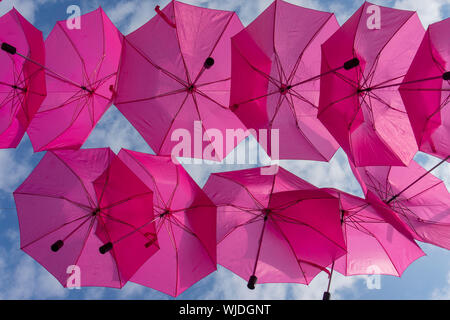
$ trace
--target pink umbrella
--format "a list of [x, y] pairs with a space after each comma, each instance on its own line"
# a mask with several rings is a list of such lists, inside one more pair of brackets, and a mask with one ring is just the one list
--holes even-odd
[[76, 149], [80, 148], [101, 117], [111, 104], [114, 94], [114, 90], [121, 52], [122, 36], [106, 15], [102, 9], [98, 9], [80, 17], [80, 29], [69, 29], [65, 21], [58, 21], [45, 42], [46, 54], [46, 78], [48, 94], [35, 116], [27, 131], [35, 151], [58, 149]]
[[358, 173], [357, 177], [366, 194], [366, 198], [369, 203], [378, 203], [382, 201], [390, 207], [404, 223], [415, 239], [421, 241], [430, 243], [450, 250], [450, 196], [443, 181], [437, 178], [430, 173], [435, 167], [428, 171], [412, 160], [408, 167], [368, 167], [353, 169]]
[[237, 274], [244, 279], [248, 279], [248, 288], [253, 289], [257, 280], [261, 283], [280, 283], [291, 282], [307, 284], [321, 271], [329, 273], [326, 267], [346, 253], [345, 244], [340, 224], [338, 199], [319, 189], [281, 168], [276, 175], [260, 175], [260, 168], [212, 174], [203, 189], [218, 207], [218, 234], [217, 239], [218, 263]]
[[424, 37], [420, 46], [399, 90], [403, 99], [414, 133], [417, 142], [421, 151], [428, 153], [447, 160], [450, 158], [450, 108], [448, 107], [450, 99], [450, 42], [447, 34], [450, 29], [450, 17], [440, 22], [430, 25]]
[[216, 270], [216, 207], [196, 184], [180, 164], [173, 164], [170, 157], [156, 156], [122, 149], [118, 155], [128, 166], [154, 193], [153, 208], [156, 213], [155, 223], [160, 250], [142, 266], [140, 270], [130, 280], [176, 297], [195, 283]]
[[341, 211], [341, 220], [348, 253], [336, 261], [333, 268], [344, 275], [380, 274], [401, 276], [405, 269], [415, 260], [425, 254], [416, 243], [401, 221], [387, 205], [379, 202], [369, 202], [358, 197], [330, 188], [328, 191], [339, 199]]
[[153, 218], [152, 204], [153, 194], [110, 149], [88, 149], [77, 151], [62, 151], [48, 152], [30, 175], [14, 193], [19, 221], [21, 248], [43, 266], [66, 288], [70, 277], [69, 270], [75, 266], [80, 268], [80, 286], [98, 286], [122, 288], [142, 264], [158, 250], [154, 224], [151, 222]]
[[387, 205], [377, 202], [371, 202], [335, 189], [322, 189], [339, 200], [341, 223], [345, 239], [347, 251], [345, 255], [339, 258], [330, 265], [331, 271], [327, 290], [324, 294], [324, 300], [329, 300], [331, 296], [329, 292], [334, 269], [345, 276], [357, 275], [378, 274], [391, 275], [400, 277], [407, 267], [413, 262], [425, 254], [415, 242], [413, 238], [396, 215]]
[[[323, 125], [317, 119], [320, 84], [320, 45], [339, 28], [338, 22], [333, 14], [304, 8], [282, 1], [276, 0], [245, 29], [232, 38], [232, 53], [231, 108], [247, 127], [256, 130], [264, 129], [269, 130], [274, 129], [279, 130], [279, 158], [284, 159], [297, 159], [329, 161], [339, 146]], [[269, 156], [275, 156], [270, 152], [274, 149], [269, 142], [265, 147]]]
[[45, 57], [44, 46], [42, 33], [28, 22], [16, 9], [13, 9], [0, 18], [0, 41], [2, 51], [0, 51], [0, 65], [2, 66], [0, 70], [0, 148], [13, 148], [17, 147], [37, 109], [38, 109], [46, 94], [46, 90], [43, 71], [39, 66], [30, 61], [35, 61], [43, 65]]
[[[160, 155], [179, 155], [177, 146], [184, 145], [181, 156], [214, 160], [222, 160], [245, 136], [245, 128], [238, 118], [228, 109], [230, 90], [231, 62], [231, 37], [243, 28], [238, 16], [234, 12], [206, 9], [172, 1], [162, 11], [156, 8], [158, 14], [137, 30], [125, 37], [118, 89], [115, 105], [139, 132], [154, 151]], [[227, 139], [227, 143], [222, 143], [228, 130], [242, 130], [236, 140]]]
[[[416, 12], [378, 6], [365, 2], [357, 12], [332, 36], [322, 46], [322, 66], [321, 89], [318, 117], [346, 152], [350, 160], [357, 166], [407, 165], [416, 153], [417, 146], [407, 114], [398, 91], [398, 87], [407, 71], [421, 40], [424, 30]], [[354, 59], [354, 63], [349, 63], [344, 69], [334, 70], [350, 59]]]

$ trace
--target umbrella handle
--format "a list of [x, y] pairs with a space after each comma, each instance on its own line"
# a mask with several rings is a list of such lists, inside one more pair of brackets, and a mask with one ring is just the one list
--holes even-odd
[[5, 42], [3, 42], [1, 46], [1, 49], [6, 52], [12, 55], [16, 54], [17, 51], [15, 47]]
[[160, 9], [160, 7], [158, 4], [155, 8], [156, 13], [162, 17], [165, 22], [169, 25], [174, 28], [176, 28], [176, 25], [171, 21], [170, 20]]

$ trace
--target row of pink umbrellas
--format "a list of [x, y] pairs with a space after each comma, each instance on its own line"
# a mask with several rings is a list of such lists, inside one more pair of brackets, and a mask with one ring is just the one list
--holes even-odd
[[[367, 2], [340, 27], [333, 14], [300, 7], [277, 0], [244, 29], [236, 13], [190, 6], [173, 0], [139, 29], [123, 37], [101, 8], [82, 16], [82, 29], [68, 29], [64, 21], [58, 22], [44, 43], [41, 33], [14, 10], [0, 18], [0, 58], [7, 68], [0, 70], [0, 146], [16, 147], [26, 130], [36, 151], [50, 150], [29, 177], [14, 193], [21, 232], [21, 247], [66, 286], [68, 265], [79, 265], [83, 271], [82, 285], [120, 287], [130, 280], [175, 296], [216, 269], [217, 262], [247, 280], [250, 289], [258, 282], [292, 282], [308, 284], [320, 271], [331, 275], [334, 269], [346, 275], [366, 274], [376, 264], [380, 273], [400, 276], [409, 264], [424, 254], [415, 239], [450, 249], [450, 197], [444, 184], [412, 160], [418, 149], [442, 158], [445, 163], [449, 158], [448, 106], [449, 91], [447, 19], [424, 30], [415, 12], [380, 7], [382, 19], [381, 30], [367, 29]], [[228, 129], [278, 129], [280, 133], [280, 159], [329, 161], [340, 146], [347, 154], [353, 170], [365, 193], [364, 199], [333, 189], [319, 189], [281, 168], [276, 175], [263, 176], [258, 169], [213, 174], [202, 190], [170, 156], [177, 141], [170, 139], [179, 128], [195, 134], [194, 121], [200, 121], [207, 133], [213, 129], [225, 136]], [[112, 102], [144, 138], [158, 156], [123, 150], [117, 156], [108, 149], [78, 150]], [[203, 148], [212, 144], [211, 160], [222, 160], [231, 150], [207, 134]]]
[[[294, 159], [328, 161], [340, 145], [356, 166], [406, 166], [419, 149], [447, 160], [449, 155], [448, 102], [449, 98], [448, 43], [445, 33], [450, 23], [449, 19], [431, 25], [425, 33], [416, 12], [380, 7], [380, 14], [383, 18], [381, 29], [373, 31], [366, 26], [368, 2], [364, 4], [340, 28], [333, 14], [304, 8], [277, 0], [244, 29], [236, 13], [196, 7], [173, 1], [140, 28], [124, 37], [111, 22], [101, 8], [82, 16], [83, 29], [69, 29], [64, 21], [58, 22], [44, 43], [41, 34], [14, 10], [2, 17], [2, 63], [9, 66], [1, 74], [2, 133], [0, 143], [4, 147], [16, 147], [26, 129], [36, 151], [80, 148], [105, 111], [114, 103], [157, 154], [170, 155], [176, 142], [171, 140], [172, 132], [181, 128], [194, 134], [194, 121], [201, 121], [204, 129], [216, 129], [225, 137], [226, 129], [280, 129], [280, 159]], [[207, 136], [204, 142], [216, 148], [213, 160], [221, 160], [231, 151], [217, 144], [214, 138]]]
[[[446, 227], [435, 216], [436, 229], [423, 226], [410, 225], [410, 217], [424, 217], [440, 205], [441, 215], [449, 214], [450, 200], [441, 180], [429, 175], [395, 202], [383, 202], [385, 195], [377, 196], [378, 189], [368, 186], [367, 197], [363, 199], [335, 189], [319, 189], [282, 168], [274, 175], [261, 175], [259, 168], [212, 174], [202, 191], [180, 164], [174, 164], [170, 157], [153, 155], [122, 149], [117, 156], [110, 149], [86, 149], [77, 151], [49, 151], [30, 175], [14, 193], [20, 225], [21, 248], [39, 262], [66, 287], [67, 281], [67, 265], [78, 265], [82, 271], [81, 286], [102, 286], [120, 288], [129, 280], [175, 296], [215, 270], [218, 263], [248, 281], [249, 288], [254, 288], [255, 283], [297, 283], [308, 284], [322, 271], [330, 275], [335, 270], [345, 275], [355, 275], [371, 273], [370, 267], [377, 266], [377, 273], [399, 276], [415, 260], [424, 254], [413, 238], [423, 241], [428, 233], [435, 236], [433, 243], [450, 249]], [[374, 178], [387, 184], [382, 189], [395, 187], [395, 173], [391, 180], [381, 176]]]

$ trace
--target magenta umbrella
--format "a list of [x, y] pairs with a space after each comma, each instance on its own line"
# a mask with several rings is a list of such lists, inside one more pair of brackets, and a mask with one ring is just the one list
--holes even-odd
[[[279, 158], [329, 161], [339, 146], [317, 117], [320, 87], [320, 62], [321, 56], [320, 45], [339, 28], [338, 22], [332, 13], [318, 11], [305, 8], [282, 1], [276, 0], [245, 29], [232, 38], [232, 72], [230, 105], [234, 112], [248, 128], [256, 130], [256, 139], [260, 129], [269, 130], [274, 129], [279, 131]], [[272, 152], [271, 140], [264, 146], [269, 156], [276, 157]]]
[[121, 149], [119, 156], [128, 166], [153, 192], [153, 208], [155, 216], [156, 231], [160, 250], [142, 266], [140, 270], [132, 277], [131, 281], [157, 290], [176, 297], [195, 283], [216, 270], [216, 209], [214, 205], [186, 172], [181, 165], [172, 163], [171, 157], [165, 156], [158, 156]]
[[281, 168], [276, 175], [260, 175], [260, 168], [212, 174], [203, 189], [218, 207], [217, 239], [218, 263], [248, 281], [248, 288], [254, 289], [256, 282], [263, 283], [297, 283], [308, 284], [321, 271], [329, 273], [326, 267], [346, 253], [345, 244], [340, 223], [338, 199], [319, 189]]
[[87, 149], [77, 151], [62, 151], [48, 152], [29, 176], [14, 193], [20, 230], [21, 249], [31, 256], [51, 273], [65, 288], [68, 284], [70, 267], [79, 266], [80, 286], [96, 286], [122, 288], [144, 262], [158, 250], [152, 207], [153, 194], [110, 149]]
[[44, 74], [40, 66], [32, 62], [33, 60], [43, 65], [45, 57], [44, 46], [42, 33], [28, 22], [14, 7], [13, 9], [0, 18], [0, 41], [1, 45], [0, 60], [0, 148], [15, 148], [21, 140], [32, 118], [46, 95], [46, 88], [44, 78]]
[[68, 29], [66, 21], [58, 21], [45, 42], [46, 54], [46, 62], [45, 66], [48, 94], [35, 116], [27, 131], [35, 151], [58, 149], [76, 149], [80, 148], [101, 117], [111, 104], [115, 90], [116, 75], [118, 70], [122, 43], [122, 36], [106, 15], [102, 9], [98, 9], [80, 17], [80, 29]]
[[414, 261], [425, 254], [415, 242], [410, 233], [392, 210], [387, 205], [380, 202], [371, 202], [335, 189], [323, 189], [339, 199], [341, 212], [341, 221], [347, 248], [347, 254], [334, 262], [334, 269], [347, 276], [351, 275], [378, 274], [401, 276], [405, 269]]
[[[229, 109], [231, 66], [231, 46], [230, 37], [240, 31], [243, 27], [237, 15], [233, 12], [196, 7], [172, 0], [163, 10], [156, 9], [158, 14], [140, 28], [125, 37], [118, 89], [115, 105], [137, 130], [157, 155], [172, 155], [213, 160], [222, 160], [246, 135], [244, 126], [240, 121]], [[241, 130], [235, 141], [233, 136], [223, 143], [228, 130]]]
[[399, 90], [403, 99], [414, 133], [417, 142], [421, 151], [431, 154], [446, 160], [450, 159], [450, 70], [450, 42], [447, 34], [450, 29], [450, 17], [429, 26], [420, 46]]
[[[376, 6], [366, 1], [346, 22], [341, 28], [322, 45], [322, 64], [321, 89], [318, 117], [338, 142], [355, 166], [383, 166], [390, 165], [403, 166], [408, 164], [417, 151], [417, 146], [407, 114], [399, 93], [398, 88], [410, 65], [424, 32], [421, 22], [415, 12]], [[380, 24], [378, 29], [372, 29], [371, 20], [376, 19], [373, 12], [379, 11]], [[335, 70], [351, 58], [354, 63], [348, 63], [345, 68]]]
[[368, 167], [353, 169], [362, 187], [366, 194], [366, 198], [370, 203], [383, 202], [391, 208], [403, 222], [415, 239], [421, 241], [430, 243], [450, 250], [450, 196], [443, 181], [437, 178], [430, 173], [435, 167], [427, 171], [414, 161], [411, 161], [408, 167]]

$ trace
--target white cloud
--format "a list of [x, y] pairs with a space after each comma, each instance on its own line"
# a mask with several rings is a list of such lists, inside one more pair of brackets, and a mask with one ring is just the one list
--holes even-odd
[[445, 287], [436, 289], [432, 292], [431, 297], [431, 299], [436, 300], [450, 300], [450, 271], [447, 275], [447, 282]]
[[450, 5], [450, 0], [429, 0], [425, 1], [421, 0], [398, 0], [394, 3], [393, 7], [400, 9], [412, 10], [417, 11], [419, 17], [423, 24], [425, 28], [430, 24], [437, 22], [443, 19], [443, 10], [446, 5]]
[[354, 194], [359, 196], [363, 196], [362, 191], [350, 168], [346, 154], [342, 149], [339, 149], [329, 162], [308, 161], [300, 160], [281, 160], [279, 165], [318, 187], [338, 188], [343, 191]]
[[[326, 289], [328, 284], [328, 276], [324, 273], [319, 274], [308, 286], [297, 284], [257, 284], [254, 291], [247, 288], [247, 282], [223, 267], [219, 266], [218, 270], [208, 281], [212, 283], [203, 283], [212, 289], [207, 291], [203, 290], [198, 299], [209, 299], [266, 300], [285, 300], [289, 299], [304, 300], [318, 300], [322, 299], [323, 293]], [[361, 276], [355, 277], [346, 277], [334, 272], [330, 290], [331, 292], [331, 298], [335, 300], [342, 298], [343, 294], [348, 294], [352, 292], [356, 284], [366, 278]]]
[[29, 163], [29, 158], [18, 160], [15, 156], [16, 150], [6, 149], [0, 151], [0, 190], [8, 193], [13, 191], [18, 185], [28, 175], [32, 168]]
[[110, 147], [116, 154], [122, 148], [132, 149], [130, 150], [153, 153], [150, 148], [139, 134], [120, 112], [113, 106], [111, 106], [98, 123], [83, 146], [83, 148], [91, 148]]
[[10, 239], [11, 247], [0, 247], [0, 299], [54, 299], [66, 297], [68, 293], [55, 278], [42, 267], [37, 264], [32, 258], [21, 252], [18, 246], [18, 235], [16, 230], [7, 230], [6, 238]]

